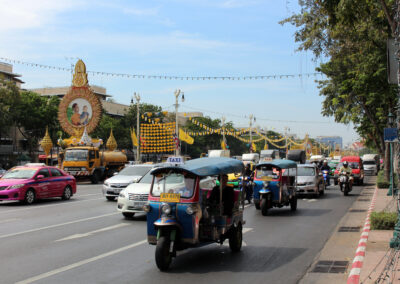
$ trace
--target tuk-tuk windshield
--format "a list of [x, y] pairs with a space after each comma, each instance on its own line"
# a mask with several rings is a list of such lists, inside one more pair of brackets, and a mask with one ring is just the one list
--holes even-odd
[[195, 183], [195, 178], [193, 177], [185, 176], [180, 173], [163, 173], [157, 174], [154, 178], [154, 182], [151, 191], [151, 195], [157, 197], [162, 193], [175, 193], [180, 194], [181, 198], [191, 198], [193, 195]]
[[262, 179], [266, 177], [270, 177], [274, 179], [277, 179], [278, 177], [278, 172], [273, 170], [272, 168], [263, 167], [258, 169], [257, 168], [256, 175], [256, 179]]

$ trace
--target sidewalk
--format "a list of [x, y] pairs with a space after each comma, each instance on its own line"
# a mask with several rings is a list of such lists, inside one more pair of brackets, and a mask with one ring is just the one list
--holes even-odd
[[[320, 253], [316, 258], [311, 266], [299, 283], [306, 284], [317, 283], [400, 283], [400, 262], [396, 262], [395, 265], [386, 265], [399, 258], [393, 250], [389, 249], [389, 242], [393, 235], [393, 231], [370, 231], [369, 224], [369, 212], [374, 211], [378, 212], [383, 211], [397, 211], [395, 200], [391, 197], [386, 196], [388, 189], [376, 189], [375, 178], [370, 180], [370, 184], [365, 186], [357, 199], [347, 213], [343, 217]], [[389, 277], [391, 282], [381, 280], [382, 277]], [[352, 277], [348, 278], [351, 272]]]

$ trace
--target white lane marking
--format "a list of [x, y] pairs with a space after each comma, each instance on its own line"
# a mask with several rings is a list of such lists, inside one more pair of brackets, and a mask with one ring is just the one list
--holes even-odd
[[307, 201], [310, 202], [314, 202], [318, 200], [314, 199], [308, 199]]
[[14, 212], [22, 212], [27, 210], [38, 209], [46, 207], [46, 208], [56, 206], [69, 205], [73, 205], [77, 203], [90, 201], [104, 199], [102, 198], [96, 198], [94, 199], [89, 199], [81, 200], [70, 202], [60, 203], [47, 205], [35, 206], [26, 207], [22, 209], [8, 210], [4, 211], [0, 211], [0, 214], [2, 214]]
[[102, 195], [102, 193], [96, 193], [92, 194], [88, 194], [82, 195], [78, 194], [75, 196], [80, 197], [88, 196], [97, 195]]
[[86, 237], [88, 237], [94, 234], [107, 231], [131, 225], [132, 224], [122, 223], [121, 224], [113, 225], [114, 226], [105, 227], [101, 229], [96, 230], [85, 233], [79, 234], [75, 234], [61, 239], [54, 241], [57, 242], [64, 241], [81, 238]]
[[248, 204], [243, 207], [246, 208], [247, 208], [253, 205], [254, 204]]
[[0, 225], [2, 223], [11, 222], [19, 220], [21, 220], [21, 218], [11, 218], [9, 219], [8, 219], [0, 221]]
[[104, 258], [121, 252], [125, 251], [143, 244], [147, 243], [147, 240], [143, 240], [127, 246], [126, 246], [101, 254], [97, 256], [80, 261], [63, 267], [58, 268], [53, 270], [33, 277], [18, 282], [15, 284], [25, 284], [32, 283], [39, 280], [67, 271], [78, 267], [87, 264]]
[[246, 233], [251, 231], [255, 229], [251, 228], [243, 228], [242, 231], [243, 234], [247, 234]]
[[117, 213], [111, 213], [88, 218], [80, 219], [64, 223], [60, 224], [52, 225], [38, 228], [24, 231], [20, 232], [3, 235], [0, 235], [0, 239], [24, 234], [28, 233], [35, 232], [43, 230], [50, 229], [67, 225], [83, 222], [95, 219], [101, 218], [118, 214], [120, 214], [120, 212], [115, 212]]

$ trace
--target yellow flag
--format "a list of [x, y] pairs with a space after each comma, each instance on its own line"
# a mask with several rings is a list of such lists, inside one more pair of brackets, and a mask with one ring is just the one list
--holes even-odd
[[257, 151], [256, 148], [256, 146], [254, 142], [252, 144], [252, 150], [253, 152]]
[[179, 129], [179, 139], [182, 141], [186, 142], [188, 144], [192, 144], [194, 143], [194, 139], [181, 129]]
[[136, 147], [138, 146], [138, 140], [135, 132], [134, 129], [131, 129], [131, 137], [133, 146]]
[[267, 141], [265, 141], [264, 150], [268, 150], [268, 145]]
[[226, 144], [223, 139], [221, 142], [221, 149], [226, 150]]

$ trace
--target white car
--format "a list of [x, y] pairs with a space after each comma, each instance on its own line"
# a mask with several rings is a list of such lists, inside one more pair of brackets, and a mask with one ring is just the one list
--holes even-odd
[[[120, 192], [117, 202], [117, 210], [122, 213], [125, 218], [131, 218], [137, 213], [145, 213], [143, 210], [143, 206], [147, 203], [151, 185], [153, 177], [149, 171], [138, 183], [131, 184], [126, 188]], [[200, 187], [212, 189], [216, 184], [216, 178], [212, 177], [208, 177], [200, 180]], [[183, 179], [177, 181], [176, 186], [184, 185]]]
[[154, 167], [154, 165], [146, 164], [139, 165], [128, 165], [118, 173], [117, 173], [112, 177], [105, 180], [103, 186], [102, 191], [107, 200], [111, 201], [115, 199], [119, 195], [120, 191], [126, 188], [130, 184], [138, 182], [140, 179]]

